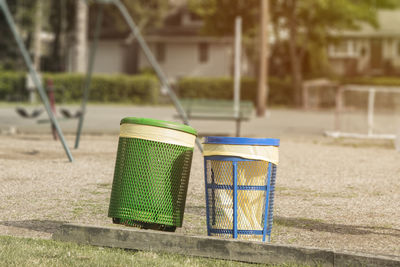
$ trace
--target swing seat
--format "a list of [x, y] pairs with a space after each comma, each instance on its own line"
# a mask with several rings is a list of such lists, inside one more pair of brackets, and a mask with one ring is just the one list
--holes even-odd
[[16, 110], [17, 114], [24, 118], [35, 118], [39, 116], [40, 116], [43, 111], [42, 109], [36, 109], [31, 112], [33, 113], [30, 113], [25, 109], [21, 107], [17, 107]]
[[74, 113], [73, 115], [72, 112], [66, 109], [62, 108], [61, 110], [60, 108], [60, 111], [63, 116], [64, 117], [68, 119], [72, 119], [81, 117], [82, 113], [80, 110], [76, 111], [75, 115]]

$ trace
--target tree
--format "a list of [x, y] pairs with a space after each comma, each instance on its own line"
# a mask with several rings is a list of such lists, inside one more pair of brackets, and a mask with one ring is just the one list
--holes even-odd
[[307, 52], [311, 55], [318, 52], [319, 49], [325, 48], [329, 35], [334, 31], [350, 29], [356, 30], [359, 26], [359, 22], [364, 22], [378, 28], [377, 13], [378, 9], [387, 8], [394, 8], [398, 5], [398, 1], [394, 0], [381, 0], [377, 1], [373, 0], [274, 0], [274, 23], [275, 27], [281, 27], [289, 31], [289, 51], [292, 75], [292, 82], [295, 93], [295, 104], [301, 105], [301, 86], [303, 78], [302, 63]]
[[234, 32], [234, 27], [233, 27], [235, 19], [238, 16], [242, 17], [243, 24], [242, 26], [243, 34], [250, 37], [255, 37], [257, 34], [256, 24], [257, 25], [259, 21], [258, 16], [259, 16], [260, 2], [259, 0], [237, 0], [233, 1], [229, 0], [189, 0], [189, 8], [204, 19], [204, 23], [203, 32], [208, 34], [220, 36], [232, 36]]
[[71, 63], [73, 72], [83, 73], [86, 72], [87, 65], [88, 33], [88, 18], [89, 12], [87, 4], [80, 0], [76, 0], [76, 9], [75, 16], [76, 14], [74, 41], [72, 61]]
[[[156, 28], [161, 26], [163, 18], [167, 11], [169, 6], [168, 1], [162, 0], [137, 0], [133, 1], [127, 0], [122, 0], [123, 3], [127, 8], [130, 14], [141, 31], [145, 32], [150, 29]], [[118, 10], [112, 5], [106, 5], [104, 11], [104, 17], [108, 18], [103, 21], [103, 32], [124, 33], [131, 32], [128, 26]], [[95, 18], [92, 14], [96, 13], [98, 9], [100, 4], [93, 3], [90, 8], [90, 29], [94, 29], [95, 22]]]
[[[1, 34], [0, 43], [0, 69], [13, 70], [22, 68], [24, 65], [13, 36], [5, 19], [4, 14], [0, 11], [0, 36]], [[7, 2], [11, 12], [15, 19], [19, 31], [22, 35], [25, 41], [25, 45], [29, 48], [31, 45], [32, 36], [34, 21], [36, 6], [36, 1], [11, 1], [7, 1]]]
[[[278, 43], [282, 44], [283, 40], [279, 38], [281, 32], [288, 32], [288, 49], [287, 53], [279, 53], [282, 55], [289, 55], [291, 68], [291, 74], [293, 85], [295, 92], [295, 101], [299, 106], [301, 102], [301, 85], [303, 77], [303, 72], [302, 67], [305, 54], [313, 55], [317, 51], [322, 51], [325, 47], [329, 36], [332, 31], [351, 29], [357, 29], [360, 22], [364, 22], [376, 27], [378, 27], [377, 14], [377, 10], [383, 8], [394, 8], [399, 5], [399, 1], [395, 0], [278, 0], [271, 0], [270, 6], [271, 18], [274, 29], [275, 37]], [[225, 0], [190, 0], [190, 8], [205, 20], [204, 32], [208, 34], [219, 35], [231, 34], [234, 18], [237, 14], [243, 17], [244, 31], [247, 37], [254, 38], [258, 28], [257, 21], [259, 5], [259, 0], [239, 0], [235, 1]]]

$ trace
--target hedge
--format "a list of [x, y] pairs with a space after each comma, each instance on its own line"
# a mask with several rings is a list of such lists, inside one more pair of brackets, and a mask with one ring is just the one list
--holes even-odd
[[[233, 82], [232, 78], [182, 78], [178, 84], [178, 92], [180, 97], [185, 98], [233, 99]], [[269, 99], [268, 101], [270, 105], [277, 105], [294, 106], [294, 91], [290, 79], [279, 79], [275, 77], [269, 77]], [[337, 82], [345, 84], [377, 85], [394, 86], [400, 86], [400, 78], [394, 77], [355, 77], [351, 78], [345, 78]], [[256, 80], [249, 78], [243, 78], [241, 82], [241, 99], [246, 100], [250, 100], [256, 103], [257, 99], [257, 84]], [[361, 108], [365, 108], [368, 94], [356, 92], [346, 92], [346, 105]], [[378, 94], [376, 97], [376, 106], [392, 108], [398, 105], [398, 98], [390, 94]], [[313, 91], [309, 94], [319, 94], [322, 107], [334, 107], [335, 95], [334, 91], [330, 90], [323, 91], [319, 90]]]
[[[93, 75], [89, 100], [96, 102], [122, 102], [138, 104], [155, 104], [159, 103], [159, 84], [157, 78], [152, 75]], [[183, 78], [178, 81], [176, 88], [178, 96], [184, 98], [233, 99], [233, 78], [212, 78], [200, 77], [198, 78]], [[45, 73], [42, 78], [45, 80], [51, 79], [54, 83], [56, 100], [58, 103], [65, 102], [80, 102], [83, 93], [82, 86], [86, 75], [62, 73], [56, 74]], [[12, 101], [13, 100], [23, 101], [28, 100], [28, 94], [25, 88], [25, 78], [26, 74], [21, 72], [0, 72], [0, 100]], [[269, 77], [269, 105], [275, 105], [294, 106], [294, 91], [292, 87], [290, 79], [281, 79], [274, 77]], [[354, 77], [340, 80], [339, 82], [345, 84], [358, 84], [373, 85], [400, 86], [400, 78], [392, 77]], [[241, 79], [241, 99], [253, 101], [255, 104], [257, 100], [257, 84], [256, 79], [246, 78]], [[349, 92], [347, 98], [349, 104], [364, 108], [367, 95], [354, 93]], [[397, 100], [389, 95], [380, 94], [376, 100], [378, 106], [385, 105], [391, 106], [398, 105]], [[328, 98], [334, 101], [331, 93]]]
[[[233, 99], [233, 78], [182, 78], [178, 83], [178, 93], [180, 98], [194, 98], [217, 99]], [[280, 79], [271, 77], [269, 80], [269, 103], [275, 105], [293, 105], [294, 93], [289, 79]], [[257, 83], [256, 79], [246, 78], [241, 79], [241, 99], [253, 101], [255, 104], [257, 101]]]
[[[94, 75], [91, 82], [90, 101], [99, 102], [128, 102], [138, 104], [154, 104], [158, 103], [159, 93], [159, 84], [155, 76], [149, 75], [138, 75], [134, 76], [122, 75]], [[83, 84], [85, 79], [85, 75], [79, 74], [67, 74], [69, 73], [55, 74], [45, 73], [43, 76], [43, 81], [52, 80], [54, 85], [56, 102], [72, 102], [81, 101], [83, 93]], [[25, 89], [25, 73], [0, 72], [0, 100], [27, 100], [28, 93]]]
[[366, 85], [395, 86], [399, 86], [400, 88], [400, 78], [398, 77], [354, 77], [352, 78], [345, 78], [341, 80], [342, 85], [343, 84], [351, 84]]
[[25, 100], [29, 97], [25, 89], [25, 75], [24, 73], [16, 72], [0, 72], [0, 99], [9, 101], [10, 100], [18, 100], [20, 101]]

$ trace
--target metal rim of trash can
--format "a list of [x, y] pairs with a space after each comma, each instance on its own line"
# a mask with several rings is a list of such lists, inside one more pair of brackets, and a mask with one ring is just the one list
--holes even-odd
[[198, 135], [197, 131], [193, 128], [187, 125], [182, 124], [180, 123], [161, 120], [145, 118], [129, 117], [127, 117], [122, 119], [120, 123], [121, 125], [126, 123], [131, 124], [136, 124], [152, 126], [171, 129], [180, 131], [195, 135], [196, 136]]
[[279, 146], [280, 144], [280, 139], [266, 138], [257, 138], [235, 137], [228, 137], [212, 136], [208, 136], [204, 138], [204, 144], [217, 144], [238, 145], [249, 145], [270, 146]]

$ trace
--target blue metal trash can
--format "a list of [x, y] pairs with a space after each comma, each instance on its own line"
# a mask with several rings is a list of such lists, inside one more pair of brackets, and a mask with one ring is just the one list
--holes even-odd
[[268, 139], [233, 137], [215, 137], [209, 136], [204, 139], [204, 152], [205, 190], [207, 222], [207, 232], [209, 236], [218, 236], [229, 238], [248, 240], [265, 241], [267, 236], [270, 242], [273, 218], [274, 195], [277, 165], [279, 160], [279, 139]]

